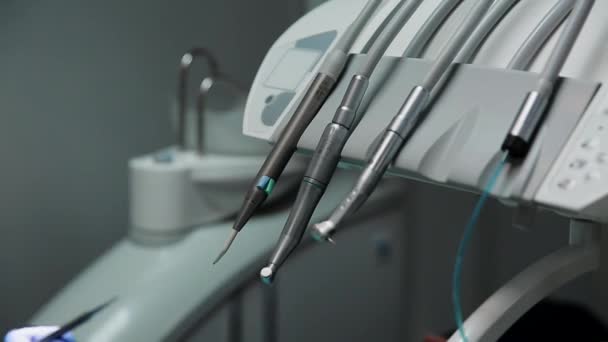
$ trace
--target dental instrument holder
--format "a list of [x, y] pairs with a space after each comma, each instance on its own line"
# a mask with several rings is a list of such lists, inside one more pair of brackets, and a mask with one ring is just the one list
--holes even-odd
[[[411, 135], [388, 172], [390, 174], [473, 192], [481, 192], [491, 171], [499, 160], [502, 140], [509, 130], [522, 102], [537, 80], [537, 74], [527, 72], [488, 68], [472, 65], [455, 65], [439, 93], [432, 94], [430, 108], [424, 120]], [[534, 196], [598, 89], [598, 84], [574, 79], [562, 79], [558, 89], [547, 110], [547, 120], [541, 129], [529, 155], [521, 164], [508, 164], [492, 194], [505, 202], [534, 202]], [[362, 165], [367, 157], [368, 148], [385, 129], [387, 124], [398, 110], [407, 94], [403, 89], [411, 89], [420, 83], [432, 62], [423, 60], [393, 57], [384, 57], [379, 65], [377, 75], [384, 76], [370, 78], [369, 93], [375, 95], [371, 102], [368, 94], [364, 100], [361, 120], [342, 152], [342, 164]], [[355, 54], [344, 77], [311, 124], [297, 146], [303, 150], [313, 150], [325, 126], [331, 119], [349, 80], [363, 58]]]

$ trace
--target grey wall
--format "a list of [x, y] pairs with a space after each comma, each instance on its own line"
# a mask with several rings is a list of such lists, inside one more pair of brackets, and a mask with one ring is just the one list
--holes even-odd
[[127, 188], [126, 163], [129, 158], [169, 144], [174, 139], [168, 125], [169, 110], [175, 88], [177, 63], [183, 51], [195, 45], [208, 47], [220, 57], [222, 66], [241, 81], [249, 83], [270, 44], [301, 11], [292, 1], [200, 0], [133, 0], [77, 1], [5, 0], [0, 2], [0, 197], [0, 271], [0, 330], [23, 324], [36, 308], [86, 265], [125, 233], [127, 224]]

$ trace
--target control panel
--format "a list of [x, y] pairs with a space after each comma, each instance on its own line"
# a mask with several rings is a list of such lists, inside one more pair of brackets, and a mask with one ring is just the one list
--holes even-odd
[[562, 209], [567, 212], [578, 213], [582, 216], [602, 220], [608, 220], [608, 210], [602, 209], [607, 207], [608, 203], [604, 203], [608, 194], [608, 93], [605, 85], [599, 91], [594, 102], [590, 105], [585, 115], [581, 120], [547, 178], [540, 189], [536, 198], [537, 202]]
[[[546, 42], [528, 71], [507, 70], [507, 66], [521, 45], [557, 1], [522, 0], [485, 40], [471, 65], [459, 65], [435, 102], [429, 114], [402, 150], [389, 172], [401, 176], [475, 192], [479, 192], [500, 156], [500, 144], [527, 91], [531, 88], [557, 40], [556, 34]], [[498, 181], [492, 196], [515, 202], [533, 203], [574, 216], [608, 222], [608, 177], [608, 47], [605, 43], [605, 34], [608, 30], [608, 1], [597, 1], [561, 73], [564, 80], [529, 156], [521, 165], [509, 165]], [[248, 98], [243, 125], [243, 134], [274, 142], [292, 113], [326, 53], [339, 38], [349, 23], [365, 4], [365, 0], [332, 0], [320, 6], [299, 20], [276, 41], [260, 67]], [[474, 1], [466, 1], [454, 11], [427, 45], [421, 59], [404, 59], [401, 54], [441, 0], [430, 0], [424, 2], [391, 44], [370, 83], [370, 89], [362, 106], [359, 126], [353, 133], [342, 154], [343, 165], [361, 165], [364, 161], [367, 150], [397, 110], [410, 89], [445, 44], [451, 34], [470, 9]], [[334, 114], [353, 71], [398, 0], [385, 0], [352, 47], [349, 69], [298, 144], [300, 151], [313, 150], [324, 127]]]

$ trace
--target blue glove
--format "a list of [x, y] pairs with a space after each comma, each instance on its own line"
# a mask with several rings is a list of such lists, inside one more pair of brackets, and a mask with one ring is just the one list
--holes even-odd
[[[58, 329], [58, 327], [48, 326], [41, 326], [37, 327], [31, 327], [13, 330], [9, 331], [5, 337], [4, 342], [33, 342], [38, 341], [52, 333]], [[54, 341], [61, 342], [76, 342], [72, 335], [68, 333], [61, 338]]]

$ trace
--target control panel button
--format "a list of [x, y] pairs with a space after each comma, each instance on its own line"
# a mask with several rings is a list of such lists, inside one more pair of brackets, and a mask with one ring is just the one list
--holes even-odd
[[565, 179], [560, 180], [557, 184], [558, 187], [564, 190], [569, 190], [573, 188], [576, 184], [576, 183], [573, 179], [567, 178], [563, 178]]
[[587, 161], [584, 159], [578, 158], [574, 160], [569, 164], [569, 166], [570, 168], [580, 170], [578, 169], [582, 169], [587, 165]]
[[596, 170], [595, 170], [588, 172], [585, 176], [585, 181], [589, 182], [596, 181], [600, 180], [601, 176], [600, 172]]
[[592, 139], [588, 139], [582, 142], [581, 147], [586, 150], [592, 150], [597, 148], [600, 144], [600, 142], [598, 138], [590, 138]]

